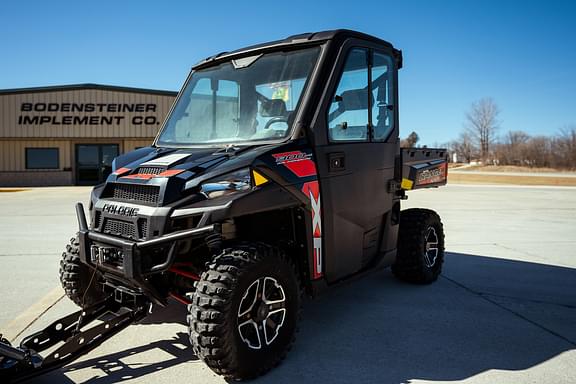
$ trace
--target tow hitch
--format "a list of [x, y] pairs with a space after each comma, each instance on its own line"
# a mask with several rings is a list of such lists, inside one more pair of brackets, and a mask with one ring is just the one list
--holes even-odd
[[[17, 382], [52, 371], [66, 365], [92, 350], [133, 323], [142, 319], [147, 315], [150, 302], [143, 296], [135, 296], [129, 307], [124, 303], [118, 302], [113, 295], [101, 302], [85, 309], [71, 314], [56, 321], [46, 328], [23, 339], [19, 347], [11, 346], [9, 342], [0, 336], [0, 382], [4, 383]], [[92, 323], [96, 324], [90, 328], [86, 327]], [[44, 357], [39, 354], [45, 352]]]

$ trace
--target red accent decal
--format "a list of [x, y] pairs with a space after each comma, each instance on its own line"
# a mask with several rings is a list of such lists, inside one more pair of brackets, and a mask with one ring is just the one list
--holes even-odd
[[114, 173], [114, 175], [115, 175], [119, 176], [128, 172], [132, 170], [128, 168], [121, 168], [117, 169]]
[[137, 179], [148, 180], [152, 178], [157, 175], [151, 174], [135, 174], [131, 175], [124, 176], [121, 178]]
[[175, 267], [171, 267], [169, 270], [169, 271], [181, 276], [186, 277], [193, 280], [198, 281], [200, 280], [200, 278], [197, 274], [180, 269]]
[[183, 169], [175, 169], [171, 170], [167, 170], [155, 176], [158, 177], [170, 177], [178, 174], [184, 171]]
[[296, 175], [299, 177], [307, 177], [316, 175], [316, 170], [315, 163], [309, 159], [284, 163], [285, 166], [289, 169]]
[[292, 152], [287, 152], [276, 154], [272, 154], [272, 155], [277, 161], [282, 162], [291, 158], [294, 158], [299, 156], [304, 155], [302, 151], [290, 151]]
[[307, 177], [316, 175], [316, 168], [315, 164], [312, 160], [312, 153], [307, 153], [300, 151], [292, 151], [272, 155], [276, 160], [276, 164], [285, 166], [297, 176], [300, 177]]
[[123, 178], [137, 179], [148, 180], [157, 177], [170, 177], [178, 174], [182, 172], [184, 172], [185, 171], [181, 169], [177, 169], [175, 170], [168, 170], [163, 172], [159, 174], [135, 174], [131, 175], [123, 176]]
[[173, 292], [169, 292], [170, 297], [171, 297], [182, 304], [186, 305], [191, 304], [191, 301], [190, 301], [184, 297], [178, 294]]

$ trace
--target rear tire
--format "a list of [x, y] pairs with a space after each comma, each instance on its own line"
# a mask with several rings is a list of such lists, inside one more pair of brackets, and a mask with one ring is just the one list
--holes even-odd
[[66, 251], [63, 252], [59, 270], [60, 282], [66, 294], [74, 303], [83, 308], [104, 300], [106, 296], [100, 283], [102, 278], [99, 272], [89, 267], [80, 261], [79, 252], [79, 242], [77, 237], [70, 239], [70, 244], [66, 245]]
[[437, 279], [441, 272], [444, 259], [444, 233], [442, 223], [437, 213], [431, 210], [425, 209], [409, 209], [401, 212], [398, 245], [398, 253], [396, 262], [392, 267], [392, 271], [395, 276], [401, 280], [418, 284], [429, 284], [433, 282]]
[[268, 371], [282, 361], [293, 343], [300, 312], [301, 297], [299, 281], [294, 267], [288, 258], [278, 249], [261, 244], [253, 244], [224, 250], [208, 267], [197, 284], [196, 290], [191, 296], [192, 303], [189, 307], [188, 319], [190, 339], [196, 354], [215, 372], [231, 379], [240, 380], [254, 378]]

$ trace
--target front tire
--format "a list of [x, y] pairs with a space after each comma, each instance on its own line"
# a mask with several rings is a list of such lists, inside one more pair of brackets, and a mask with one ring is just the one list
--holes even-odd
[[300, 286], [294, 267], [287, 257], [278, 249], [261, 244], [225, 249], [208, 267], [197, 284], [196, 290], [192, 295], [188, 318], [190, 339], [196, 353], [213, 371], [229, 378], [238, 380], [254, 378], [266, 372], [281, 362], [293, 343], [299, 317], [301, 300]]
[[441, 272], [444, 259], [444, 233], [442, 223], [437, 213], [431, 210], [425, 209], [409, 209], [401, 212], [398, 245], [398, 254], [396, 262], [392, 267], [392, 271], [395, 276], [401, 280], [418, 284], [429, 284], [433, 282], [437, 279]]
[[62, 258], [60, 262], [59, 275], [61, 284], [66, 294], [74, 303], [83, 308], [87, 307], [104, 300], [106, 296], [102, 289], [100, 282], [102, 277], [99, 273], [80, 261], [79, 252], [79, 242], [77, 237], [70, 238], [70, 244], [66, 245], [66, 251], [62, 253]]

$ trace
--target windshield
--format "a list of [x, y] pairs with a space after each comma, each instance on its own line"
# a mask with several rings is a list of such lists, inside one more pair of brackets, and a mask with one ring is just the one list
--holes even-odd
[[277, 140], [288, 136], [302, 94], [319, 53], [319, 47], [315, 47], [296, 51], [268, 53], [234, 60], [212, 67], [194, 71], [157, 140], [157, 145], [222, 145], [256, 141]]

